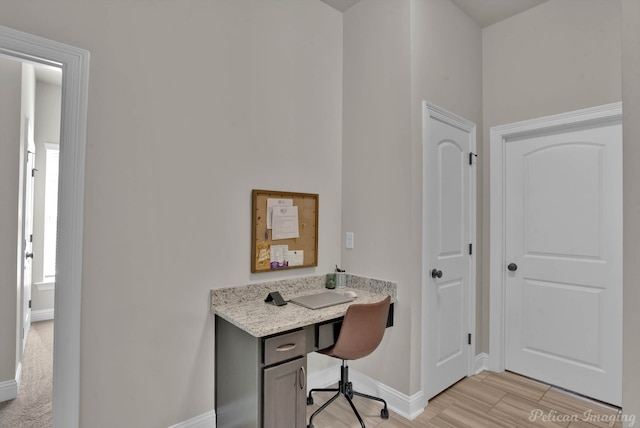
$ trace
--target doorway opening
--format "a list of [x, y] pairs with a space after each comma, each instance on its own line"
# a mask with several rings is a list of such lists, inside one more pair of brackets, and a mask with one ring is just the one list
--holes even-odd
[[[16, 354], [18, 368], [15, 375], [16, 393], [3, 396], [0, 405], [0, 420], [7, 425], [26, 423], [24, 414], [30, 423], [40, 426], [51, 426], [52, 416], [51, 412], [53, 376], [53, 343], [57, 214], [62, 70], [58, 68], [2, 56], [0, 60], [0, 89], [9, 99], [4, 103], [5, 116], [20, 117], [22, 123], [19, 141], [11, 137], [19, 133], [16, 125], [8, 118], [0, 122], [0, 131], [4, 137], [3, 154], [18, 164], [2, 176], [16, 182], [16, 191], [23, 202], [18, 202], [19, 210], [6, 192], [1, 193], [2, 202], [20, 213], [16, 233], [19, 238], [16, 254], [21, 264], [22, 275], [18, 275], [19, 289], [19, 301], [16, 310], [20, 315], [18, 330], [21, 337]], [[22, 153], [23, 161], [15, 157], [15, 153]], [[18, 148], [7, 147], [11, 144], [18, 144]], [[10, 177], [17, 172], [19, 177]], [[9, 225], [3, 221], [6, 228], [10, 229]], [[8, 109], [16, 110], [9, 114]]]
[[84, 173], [88, 87], [89, 52], [84, 50], [5, 27], [0, 26], [0, 56], [62, 68], [59, 169], [59, 187], [55, 279], [55, 333], [53, 372], [53, 427], [79, 427], [80, 379], [80, 326], [82, 265], [82, 249], [84, 186]]

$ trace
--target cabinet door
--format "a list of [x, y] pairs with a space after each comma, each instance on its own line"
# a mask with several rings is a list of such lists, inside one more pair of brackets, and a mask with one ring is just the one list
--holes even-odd
[[263, 428], [304, 428], [306, 424], [306, 355], [290, 362], [271, 367], [264, 370], [264, 403]]

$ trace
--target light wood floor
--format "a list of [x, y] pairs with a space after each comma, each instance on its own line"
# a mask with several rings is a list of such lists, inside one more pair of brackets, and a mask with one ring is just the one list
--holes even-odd
[[[517, 428], [532, 427], [553, 428], [562, 427], [569, 428], [622, 427], [618, 408], [589, 400], [510, 372], [496, 373], [487, 371], [462, 380], [431, 400], [423, 413], [412, 422], [390, 411], [390, 417], [387, 421], [380, 418], [381, 405], [355, 396], [354, 401], [367, 427], [387, 428], [392, 427], [467, 428]], [[345, 398], [340, 397], [314, 419], [314, 428], [361, 428]], [[307, 422], [310, 414], [331, 397], [333, 393], [314, 393], [314, 405], [307, 407]]]

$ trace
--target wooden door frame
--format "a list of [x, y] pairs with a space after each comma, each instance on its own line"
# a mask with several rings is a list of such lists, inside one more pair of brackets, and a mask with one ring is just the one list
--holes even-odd
[[489, 370], [502, 373], [505, 369], [505, 359], [506, 267], [505, 242], [506, 238], [505, 221], [506, 202], [505, 197], [505, 151], [507, 142], [514, 139], [528, 138], [547, 133], [586, 127], [593, 127], [604, 124], [622, 122], [622, 103], [618, 102], [524, 121], [492, 127], [490, 131], [490, 319]]
[[85, 156], [89, 67], [89, 51], [5, 27], [0, 25], [0, 54], [20, 60], [45, 64], [61, 67], [63, 71], [61, 100], [62, 106], [61, 122], [58, 226], [55, 301], [53, 388], [53, 426], [75, 428], [79, 427], [80, 403], [80, 341], [84, 189]]
[[[426, 403], [426, 387], [428, 380], [428, 366], [427, 362], [428, 342], [428, 332], [424, 326], [427, 319], [428, 302], [424, 288], [432, 283], [430, 271], [432, 267], [424, 261], [430, 259], [431, 253], [428, 242], [432, 242], [428, 227], [431, 221], [428, 215], [430, 206], [431, 196], [428, 191], [428, 182], [426, 166], [430, 160], [429, 150], [425, 149], [431, 143], [430, 136], [430, 119], [434, 118], [468, 133], [469, 137], [469, 146], [472, 153], [476, 153], [476, 124], [453, 113], [424, 100], [422, 106], [422, 230], [422, 273], [421, 277], [422, 297], [421, 325], [423, 326], [421, 335], [422, 343], [421, 352], [422, 390], [425, 395], [425, 407]], [[467, 376], [475, 374], [476, 368], [476, 293], [476, 258], [477, 250], [472, 252], [469, 267], [469, 280], [467, 285], [468, 299], [468, 327], [471, 337]], [[470, 166], [471, 170], [469, 176], [469, 235], [473, 245], [477, 249], [476, 240], [476, 227], [477, 207], [476, 203], [477, 165], [475, 159]]]

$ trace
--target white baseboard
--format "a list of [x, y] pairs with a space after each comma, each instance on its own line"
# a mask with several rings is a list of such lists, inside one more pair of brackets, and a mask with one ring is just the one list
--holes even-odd
[[384, 384], [350, 368], [349, 378], [354, 384], [354, 389], [363, 393], [379, 397], [385, 400], [389, 408], [397, 414], [408, 420], [413, 420], [424, 412], [427, 402], [422, 390], [410, 396], [400, 392]]
[[16, 398], [19, 390], [21, 379], [22, 366], [22, 362], [19, 362], [16, 371], [15, 379], [7, 381], [0, 382], [0, 402], [11, 400]]
[[329, 386], [338, 382], [340, 378], [340, 365], [336, 365], [313, 373], [308, 373], [307, 378], [307, 394], [310, 389], [319, 388], [325, 388]]
[[17, 380], [13, 379], [8, 381], [0, 382], [0, 403], [8, 400], [16, 399], [18, 390], [18, 385]]
[[52, 308], [53, 309], [37, 310], [32, 310], [31, 313], [31, 321], [34, 322], [49, 320], [55, 319], [54, 318], [54, 309]]
[[486, 353], [481, 353], [477, 355], [476, 354], [475, 363], [475, 367], [474, 374], [478, 374], [481, 372], [489, 369], [489, 355]]
[[216, 419], [215, 410], [210, 411], [202, 414], [183, 422], [171, 426], [168, 428], [216, 428]]
[[15, 380], [17, 385], [17, 386], [18, 391], [20, 389], [21, 381], [22, 363], [22, 360], [18, 363], [18, 367], [17, 367]]
[[55, 281], [46, 281], [48, 282], [35, 283], [35, 285], [38, 291], [44, 291], [55, 290]]
[[[389, 408], [397, 414], [409, 420], [413, 420], [423, 412], [428, 402], [421, 391], [411, 396], [402, 393], [351, 368], [349, 371], [350, 380], [354, 383], [354, 389], [363, 393], [379, 397], [385, 400]], [[319, 388], [324, 388], [338, 382], [340, 378], [340, 366], [338, 365], [308, 375], [307, 380], [308, 389]]]

